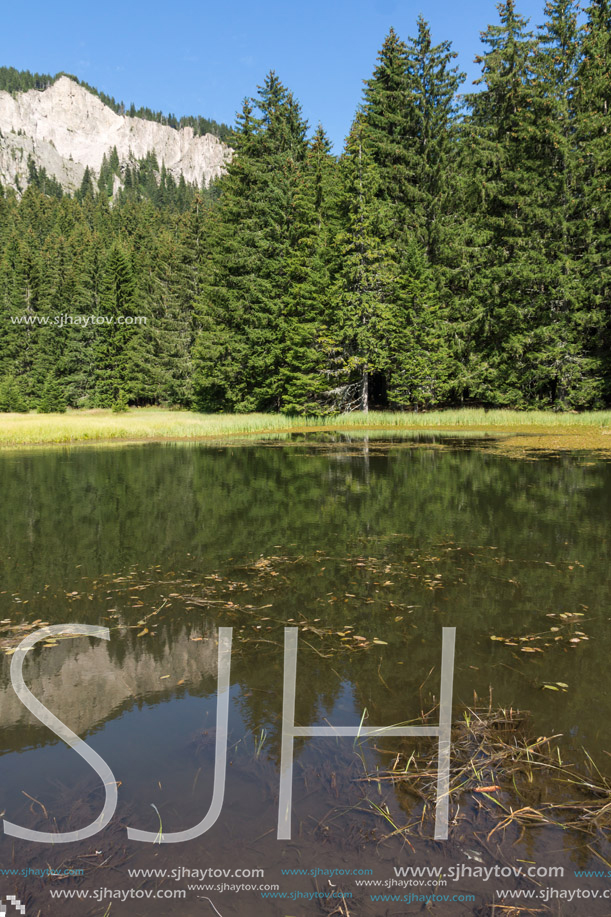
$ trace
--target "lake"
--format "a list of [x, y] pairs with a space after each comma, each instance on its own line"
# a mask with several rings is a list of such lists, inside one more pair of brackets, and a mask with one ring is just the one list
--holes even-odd
[[[299, 628], [295, 722], [305, 727], [436, 723], [443, 627], [457, 628], [452, 707], [456, 721], [494, 711], [516, 711], [528, 742], [551, 736], [558, 767], [571, 765], [600, 790], [610, 773], [611, 692], [606, 690], [610, 652], [611, 462], [590, 453], [505, 454], [495, 438], [419, 434], [411, 436], [294, 435], [252, 442], [28, 449], [0, 454], [0, 612], [2, 640], [0, 807], [7, 821], [39, 831], [73, 831], [97, 818], [105, 798], [101, 782], [88, 765], [22, 706], [10, 683], [10, 667], [19, 638], [44, 625], [79, 623], [109, 628], [109, 638], [50, 639], [25, 654], [23, 673], [32, 693], [106, 761], [119, 783], [117, 813], [108, 827], [88, 840], [52, 846], [1, 835], [2, 866], [20, 872], [0, 878], [1, 895], [14, 894], [36, 915], [299, 915], [492, 914], [497, 889], [606, 889], [608, 879], [574, 877], [574, 870], [603, 869], [609, 857], [604, 812], [582, 832], [565, 827], [571, 812], [558, 808], [557, 824], [498, 820], [512, 809], [569, 803], [572, 792], [546, 768], [510, 780], [502, 762], [480, 761], [479, 786], [451, 794], [449, 842], [434, 841], [431, 805], [423, 782], [409, 778], [435, 748], [434, 740], [338, 737], [295, 739], [291, 840], [277, 840], [285, 627]], [[226, 788], [220, 817], [207, 833], [181, 844], [143, 844], [127, 839], [126, 827], [169, 835], [199, 823], [211, 804], [216, 742], [218, 627], [232, 628]], [[446, 871], [451, 864], [482, 868], [562, 865], [563, 881], [469, 874], [440, 886], [364, 886], [355, 882], [397, 880], [397, 868], [425, 865]], [[608, 914], [603, 901], [540, 899], [543, 914]], [[53, 867], [57, 875], [24, 874]], [[589, 804], [581, 786], [572, 795]], [[456, 900], [423, 900], [434, 893]]]

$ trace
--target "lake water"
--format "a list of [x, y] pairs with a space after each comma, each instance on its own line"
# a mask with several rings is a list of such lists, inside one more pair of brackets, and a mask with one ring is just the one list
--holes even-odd
[[[533, 737], [559, 735], [560, 755], [580, 766], [584, 747], [605, 776], [611, 773], [611, 692], [607, 691], [611, 608], [610, 553], [611, 463], [587, 454], [549, 454], [532, 461], [501, 454], [490, 441], [420, 435], [412, 438], [293, 437], [250, 444], [156, 444], [8, 452], [0, 456], [0, 624], [8, 650], [17, 625], [82, 623], [109, 627], [110, 641], [80, 636], [27, 652], [23, 672], [34, 694], [107, 762], [120, 785], [116, 817], [108, 828], [86, 842], [49, 847], [0, 835], [1, 865], [6, 869], [84, 869], [82, 878], [0, 877], [0, 889], [27, 902], [27, 915], [183, 915], [420, 914], [489, 914], [496, 887], [526, 888], [519, 882], [465, 880], [443, 888], [444, 894], [474, 893], [474, 902], [375, 901], [352, 877], [286, 876], [289, 869], [372, 870], [372, 879], [388, 879], [400, 865], [511, 862], [564, 863], [571, 872], [597, 862], [593, 850], [608, 858], [603, 835], [583, 838], [560, 828], [510, 832], [501, 850], [478, 828], [475, 796], [450, 802], [451, 832], [447, 847], [432, 840], [430, 820], [419, 799], [389, 782], [367, 782], [364, 775], [387, 770], [410, 740], [296, 739], [291, 841], [276, 840], [285, 626], [299, 626], [296, 723], [308, 725], [389, 725], [417, 720], [425, 710], [435, 723], [443, 627], [456, 627], [454, 713], [482, 704], [531, 711], [528, 728]], [[1, 657], [0, 810], [13, 823], [43, 831], [73, 831], [98, 816], [104, 793], [94, 772], [22, 706], [10, 685], [11, 654]], [[216, 730], [218, 627], [233, 627], [227, 779], [222, 815], [208, 833], [183, 844], [140, 844], [127, 840], [126, 827], [166, 833], [184, 830], [205, 816], [212, 794]], [[257, 878], [192, 879], [184, 869], [264, 870]], [[184, 900], [115, 898], [104, 891], [186, 891]], [[586, 914], [583, 903], [551, 903], [549, 913]], [[566, 887], [607, 888], [608, 880], [571, 880]], [[88, 891], [80, 899], [52, 898], [57, 889]], [[129, 869], [166, 869], [166, 876], [129, 876]], [[293, 898], [261, 898], [273, 885]], [[608, 913], [599, 902], [589, 901], [587, 915]], [[253, 888], [218, 890], [218, 882]], [[408, 824], [414, 829], [405, 836], [393, 830]]]

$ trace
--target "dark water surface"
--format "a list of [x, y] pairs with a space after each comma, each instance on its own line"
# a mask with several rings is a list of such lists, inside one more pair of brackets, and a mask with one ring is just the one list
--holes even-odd
[[[400, 865], [509, 862], [564, 863], [572, 878], [573, 869], [607, 867], [591, 854], [602, 838], [581, 840], [572, 832], [529, 830], [509, 852], [488, 846], [464, 824], [453, 802], [451, 842], [435, 844], [428, 821], [407, 841], [391, 827], [421, 822], [422, 805], [390, 785], [363, 783], [364, 772], [388, 768], [401, 740], [313, 739], [296, 743], [292, 841], [276, 841], [284, 625], [300, 625], [296, 721], [302, 725], [358, 725], [365, 710], [367, 724], [383, 726], [415, 719], [437, 702], [442, 626], [457, 627], [454, 710], [479, 702], [531, 711], [532, 736], [559, 734], [562, 757], [580, 763], [584, 746], [605, 775], [611, 775], [609, 664], [611, 463], [586, 455], [565, 454], [528, 461], [499, 455], [480, 442], [420, 436], [392, 440], [307, 437], [249, 445], [158, 444], [13, 452], [0, 456], [0, 617], [5, 638], [18, 623], [93, 623], [111, 628], [110, 642], [82, 637], [29, 651], [24, 664], [25, 681], [46, 705], [105, 759], [120, 783], [117, 815], [110, 827], [85, 843], [52, 847], [0, 836], [0, 863], [4, 869], [83, 868], [83, 878], [0, 877], [0, 895], [15, 894], [27, 901], [27, 915], [278, 915], [493, 914], [495, 888], [533, 888], [521, 881], [449, 882], [441, 894], [474, 893], [474, 902], [374, 902], [353, 877], [286, 877], [282, 869], [314, 868], [373, 869], [372, 879], [387, 880]], [[97, 817], [104, 794], [93, 771], [24, 708], [11, 690], [9, 654], [1, 658], [0, 809], [11, 822], [45, 831], [72, 831]], [[171, 833], [198, 823], [211, 803], [215, 744], [217, 627], [233, 627], [227, 787], [221, 817], [207, 834], [181, 845], [147, 845], [128, 842], [124, 826]], [[264, 877], [196, 880], [129, 876], [128, 869], [264, 869]], [[541, 914], [611, 914], [611, 901], [548, 902]], [[188, 892], [183, 900], [92, 898], [98, 889]], [[349, 892], [353, 898], [261, 899], [261, 889], [269, 884], [286, 893]], [[609, 879], [569, 879], [565, 887], [605, 890]], [[89, 891], [88, 898], [59, 901], [50, 894], [57, 889]], [[220, 882], [258, 886], [236, 892], [212, 887]]]

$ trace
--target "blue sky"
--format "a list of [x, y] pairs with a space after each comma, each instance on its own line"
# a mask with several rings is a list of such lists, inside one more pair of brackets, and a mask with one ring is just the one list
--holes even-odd
[[[53, 2], [32, 0], [24, 7], [14, 2], [4, 4], [0, 37], [0, 64], [41, 72], [69, 71], [127, 104], [143, 105], [175, 114], [199, 114], [231, 124], [244, 96], [253, 95], [269, 69], [274, 69], [301, 102], [305, 116], [313, 127], [321, 120], [339, 153], [362, 93], [362, 81], [371, 75], [378, 51], [391, 24], [403, 39], [415, 33], [415, 22], [420, 11], [430, 21], [435, 42], [449, 38], [470, 81], [478, 75], [473, 59], [480, 49], [479, 32], [498, 19], [494, 0], [426, 0], [310, 0], [301, 3], [272, 0], [232, 0], [227, 4], [205, 0], [177, 0], [161, 3], [154, 0], [110, 0], [89, 8], [79, 0]], [[535, 24], [541, 23], [544, 0], [519, 0], [519, 10]]]

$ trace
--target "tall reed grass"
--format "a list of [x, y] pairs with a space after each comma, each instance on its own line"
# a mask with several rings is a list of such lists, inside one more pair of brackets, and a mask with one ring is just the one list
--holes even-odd
[[352, 413], [334, 416], [291, 417], [280, 414], [203, 414], [154, 408], [134, 408], [121, 415], [105, 410], [70, 411], [64, 414], [0, 414], [0, 446], [107, 441], [133, 441], [157, 439], [205, 438], [314, 430], [382, 429], [386, 430], [435, 429], [482, 430], [521, 429], [534, 431], [538, 428], [588, 428], [598, 433], [611, 428], [611, 411], [592, 412], [580, 414], [537, 411], [522, 412], [505, 410], [463, 409], [425, 413], [389, 412]]

